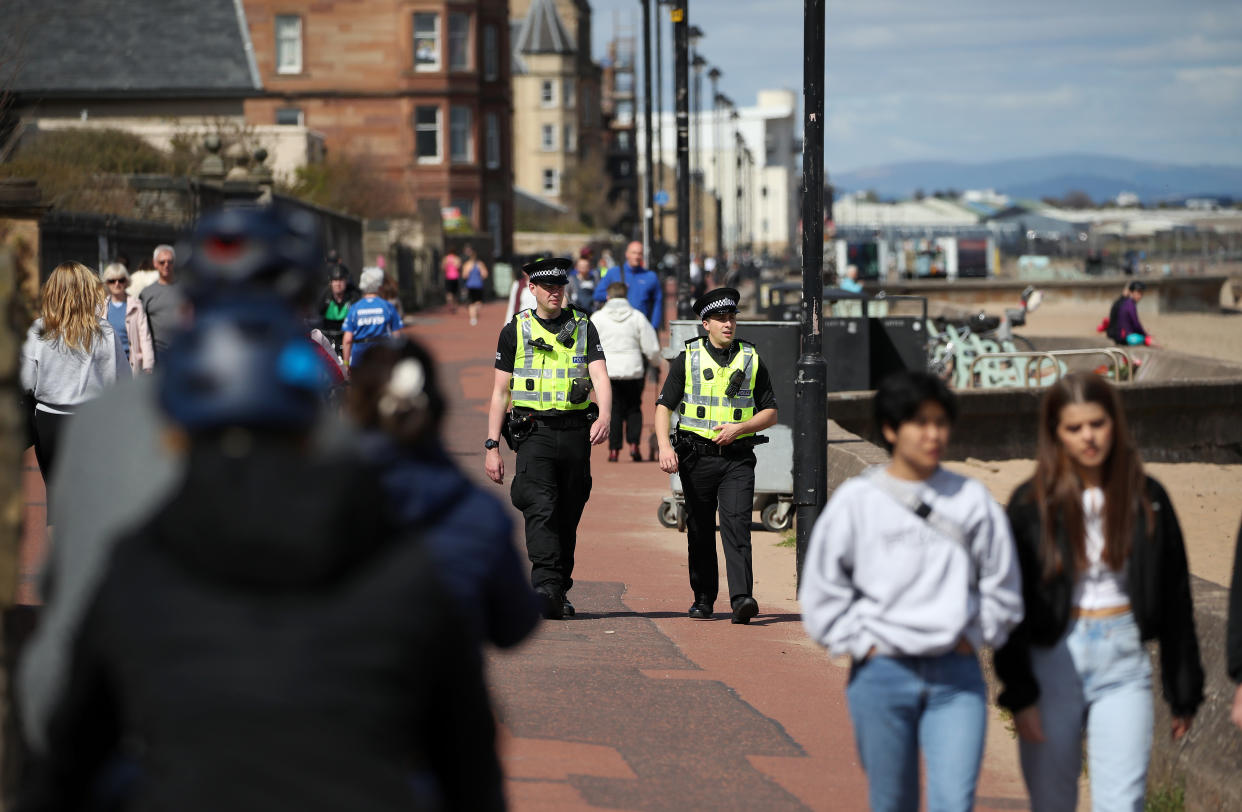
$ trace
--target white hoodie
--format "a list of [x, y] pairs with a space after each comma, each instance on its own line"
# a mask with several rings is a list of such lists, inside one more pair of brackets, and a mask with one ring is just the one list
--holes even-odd
[[[835, 655], [848, 654], [860, 660], [873, 648], [877, 654], [891, 656], [934, 656], [950, 651], [963, 637], [977, 650], [984, 645], [1000, 647], [1023, 616], [1020, 571], [1007, 517], [980, 482], [940, 468], [924, 482], [906, 482], [874, 470], [840, 485], [815, 524], [804, 563], [799, 593], [804, 625], [809, 635]], [[967, 545], [946, 536], [898, 502], [871, 479], [876, 476], [889, 477], [889, 487], [913, 491], [941, 517], [962, 529]]]
[[591, 316], [591, 321], [595, 326], [606, 357], [609, 378], [618, 380], [639, 379], [644, 375], [643, 358], [653, 365], [658, 364], [660, 348], [658, 339], [654, 329], [643, 313], [633, 308], [625, 297], [609, 298], [601, 309]]

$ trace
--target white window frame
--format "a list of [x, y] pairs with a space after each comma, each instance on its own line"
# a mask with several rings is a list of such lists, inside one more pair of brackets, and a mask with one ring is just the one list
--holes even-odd
[[[468, 164], [474, 162], [473, 115], [472, 107], [464, 105], [451, 105], [450, 110], [450, 162], [454, 164]], [[459, 154], [454, 151], [455, 147], [454, 142], [459, 130], [464, 128], [464, 132], [460, 133], [464, 138], [464, 151]], [[464, 122], [460, 121], [458, 116], [464, 113]]]
[[499, 48], [497, 27], [491, 24], [483, 25], [482, 47], [483, 51], [483, 78], [487, 81], [493, 81], [498, 79], [499, 73], [498, 67], [499, 63]]
[[576, 100], [576, 78], [572, 77], [568, 77], [563, 80], [563, 96], [565, 109], [571, 109], [575, 106]]
[[[429, 12], [415, 11], [412, 16], [412, 39], [414, 55], [414, 71], [419, 72], [437, 72], [441, 70], [442, 64], [442, 51], [440, 13], [434, 12]], [[434, 41], [434, 62], [419, 62], [418, 46], [420, 39], [418, 25], [420, 17], [433, 19], [435, 23], [433, 35]]]
[[540, 99], [540, 105], [544, 108], [556, 107], [556, 83], [551, 80], [543, 80], [541, 84]]
[[541, 187], [545, 195], [559, 196], [560, 192], [560, 181], [559, 172], [554, 168], [544, 168], [542, 175], [542, 182]]
[[[437, 105], [424, 105], [416, 107], [414, 115], [415, 143], [416, 160], [420, 164], [441, 164], [443, 160], [443, 121], [442, 108]], [[424, 155], [419, 149], [419, 134], [429, 130], [421, 129], [425, 126], [419, 122], [419, 111], [429, 109], [435, 110], [436, 155], [432, 156]]]
[[541, 124], [541, 131], [540, 147], [542, 151], [548, 152], [557, 150], [556, 141], [556, 126], [553, 124]]
[[486, 123], [485, 142], [486, 164], [488, 169], [499, 169], [501, 162], [500, 135], [499, 116], [495, 113], [487, 113], [485, 119]]
[[[276, 15], [274, 24], [276, 73], [282, 75], [288, 75], [299, 74], [303, 72], [303, 24], [301, 15]], [[282, 58], [290, 56], [290, 48], [296, 55], [296, 60], [290, 59], [282, 63]], [[293, 25], [292, 31], [288, 28], [281, 27]]]
[[577, 142], [574, 125], [571, 123], [566, 123], [563, 128], [563, 143], [565, 152], [574, 152], [577, 148]]
[[[453, 71], [469, 71], [472, 67], [472, 53], [470, 32], [472, 23], [471, 16], [468, 12], [448, 12], [448, 70]], [[463, 58], [460, 64], [454, 64], [454, 40], [455, 36], [459, 39], [463, 54]], [[464, 20], [465, 26], [464, 30], [459, 32], [455, 31], [454, 22]]]

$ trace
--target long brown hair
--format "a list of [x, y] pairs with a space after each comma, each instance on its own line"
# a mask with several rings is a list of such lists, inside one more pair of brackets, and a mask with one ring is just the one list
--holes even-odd
[[96, 339], [102, 335], [99, 311], [107, 297], [99, 278], [91, 269], [79, 262], [69, 261], [56, 266], [43, 287], [41, 313], [43, 324], [40, 339], [50, 342], [62, 341], [66, 347], [89, 354]]
[[1128, 428], [1119, 395], [1113, 387], [1098, 375], [1084, 372], [1068, 375], [1049, 387], [1041, 402], [1036, 471], [1033, 480], [1035, 500], [1039, 510], [1042, 528], [1041, 549], [1045, 580], [1066, 570], [1067, 565], [1056, 542], [1058, 530], [1064, 532], [1074, 555], [1073, 570], [1079, 570], [1086, 565], [1085, 530], [1082, 495], [1085, 486], [1060, 442], [1057, 433], [1062, 411], [1067, 405], [1095, 403], [1107, 413], [1113, 424], [1112, 446], [1101, 468], [1101, 488], [1104, 494], [1103, 531], [1105, 542], [1102, 559], [1110, 568], [1120, 571], [1130, 553], [1137, 504], [1142, 507], [1150, 533], [1152, 517], [1141, 459]]

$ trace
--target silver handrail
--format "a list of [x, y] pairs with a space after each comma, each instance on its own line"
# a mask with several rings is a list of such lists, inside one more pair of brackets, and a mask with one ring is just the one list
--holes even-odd
[[1014, 360], [1024, 358], [1037, 359], [1036, 363], [1027, 365], [1024, 376], [1024, 386], [1030, 388], [1032, 373], [1041, 371], [1045, 359], [1052, 362], [1056, 377], [1053, 382], [1061, 378], [1060, 358], [1089, 355], [1103, 355], [1108, 358], [1113, 370], [1113, 380], [1118, 383], [1122, 383], [1121, 372], [1122, 368], [1132, 371], [1135, 365], [1133, 359], [1128, 352], [1116, 347], [1068, 350], [1021, 351], [990, 353], [984, 353], [977, 356], [972, 360], [969, 370], [969, 385], [973, 389], [977, 365], [982, 361], [988, 361], [1009, 359]]

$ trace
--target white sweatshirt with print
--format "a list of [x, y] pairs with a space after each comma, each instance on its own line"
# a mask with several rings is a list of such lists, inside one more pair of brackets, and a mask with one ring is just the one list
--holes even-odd
[[[1000, 647], [1023, 616], [1020, 571], [1007, 516], [980, 482], [940, 468], [925, 482], [906, 482], [874, 469], [839, 486], [814, 527], [804, 562], [799, 593], [803, 622], [808, 634], [835, 655], [847, 654], [860, 659], [873, 649], [876, 654], [894, 656], [934, 656], [951, 651], [963, 637], [977, 650], [984, 645]], [[941, 517], [955, 523], [964, 533], [965, 545], [936, 530], [871, 479], [886, 476], [888, 487], [915, 491]]]

